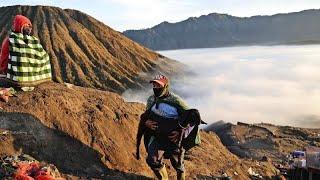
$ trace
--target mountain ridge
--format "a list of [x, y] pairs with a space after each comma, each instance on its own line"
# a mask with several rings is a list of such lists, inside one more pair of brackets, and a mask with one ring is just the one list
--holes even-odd
[[202, 15], [198, 17], [191, 17], [180, 22], [172, 23], [165, 21], [150, 28], [139, 30], [128, 30], [123, 32], [123, 34], [141, 44], [151, 49], [158, 50], [183, 49], [196, 48], [204, 48], [230, 46], [241, 45], [255, 45], [284, 44], [294, 42], [299, 42], [318, 41], [320, 38], [320, 33], [317, 31], [320, 14], [320, 9], [310, 9], [297, 12], [287, 13], [282, 13], [271, 15], [263, 15], [247, 17], [238, 17], [226, 14], [211, 13], [207, 15]]
[[209, 16], [218, 15], [227, 16], [241, 19], [245, 19], [259, 17], [272, 17], [282, 15], [288, 15], [293, 14], [306, 12], [319, 11], [320, 9], [320, 8], [318, 9], [307, 9], [299, 11], [284, 13], [278, 13], [270, 15], [261, 15], [243, 16], [237, 16], [225, 13], [217, 13], [215, 12], [204, 15], [188, 17], [187, 19], [175, 22], [163, 21], [158, 24], [155, 25], [149, 28], [133, 29], [129, 29], [122, 32], [123, 34], [125, 31], [138, 30], [144, 30], [151, 29], [161, 24], [174, 24], [179, 23], [190, 20], [190, 19], [192, 20], [196, 19], [196, 20], [200, 18]]

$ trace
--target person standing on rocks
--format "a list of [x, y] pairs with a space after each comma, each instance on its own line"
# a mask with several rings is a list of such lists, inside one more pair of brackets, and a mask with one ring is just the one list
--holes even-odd
[[[176, 145], [182, 132], [177, 131], [173, 131], [164, 138], [156, 135], [146, 136], [146, 133], [144, 139], [148, 155], [146, 160], [148, 165], [153, 171], [158, 178], [163, 180], [168, 179], [168, 176], [165, 165], [163, 162], [163, 158], [170, 159], [172, 165], [176, 171], [178, 180], [184, 180], [185, 178], [184, 156], [185, 150]], [[155, 114], [159, 119], [163, 118], [169, 121], [178, 119], [181, 114], [185, 111], [189, 109], [187, 105], [180, 97], [169, 91], [169, 79], [163, 75], [157, 75], [154, 79], [149, 82], [152, 83], [153, 87], [154, 94], [148, 98], [147, 103], [147, 109], [145, 113], [148, 112]], [[159, 123], [154, 119], [149, 119], [145, 121], [145, 126], [151, 131], [155, 132], [161, 128]], [[170, 127], [161, 127], [164, 128], [170, 129]], [[164, 124], [170, 125], [170, 122]], [[155, 117], [154, 115], [149, 117]]]
[[23, 90], [33, 89], [33, 87], [43, 82], [50, 81], [51, 79], [51, 69], [50, 60], [48, 55], [41, 45], [39, 39], [32, 35], [32, 24], [30, 20], [26, 17], [21, 15], [16, 15], [13, 21], [12, 30], [9, 34], [9, 37], [5, 38], [2, 44], [0, 59], [0, 73], [11, 85], [19, 87]]

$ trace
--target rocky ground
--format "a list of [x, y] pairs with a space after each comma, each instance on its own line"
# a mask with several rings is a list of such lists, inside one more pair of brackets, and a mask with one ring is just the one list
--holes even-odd
[[275, 126], [275, 125], [260, 123], [262, 124], [248, 124], [239, 122], [235, 125], [228, 123], [219, 122], [210, 126], [205, 129], [208, 131], [212, 131], [216, 133], [220, 138], [223, 144], [232, 152], [240, 157], [247, 158], [252, 158], [258, 160], [266, 157], [271, 159], [274, 163], [280, 163], [287, 160], [287, 156], [295, 150], [305, 150], [306, 147], [311, 146], [315, 146], [320, 147], [320, 129], [313, 129], [303, 128], [284, 126]]
[[[32, 92], [18, 92], [16, 96], [10, 98], [8, 103], [0, 102], [1, 111], [0, 116], [0, 157], [21, 154], [27, 154], [39, 161], [54, 164], [66, 179], [84, 179], [88, 178], [105, 179], [146, 179], [154, 177], [144, 160], [136, 160], [134, 156], [135, 146], [135, 139], [139, 118], [145, 107], [143, 104], [126, 102], [117, 94], [93, 89], [74, 86], [70, 84], [47, 83], [39, 86]], [[203, 143], [186, 154], [186, 166], [188, 179], [207, 179], [224, 175], [230, 176], [234, 179], [250, 179], [249, 169], [265, 177], [270, 177], [275, 174], [275, 170], [270, 162], [240, 159], [229, 151], [221, 142], [218, 136], [212, 132], [201, 132]], [[175, 174], [173, 168], [169, 166], [169, 175], [173, 178]], [[142, 156], [147, 155], [143, 149]]]

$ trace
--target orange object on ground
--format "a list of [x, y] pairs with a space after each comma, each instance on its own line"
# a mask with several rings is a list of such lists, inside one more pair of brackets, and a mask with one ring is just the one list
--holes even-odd
[[10, 93], [10, 88], [0, 88], [0, 99], [4, 101], [4, 102], [8, 102], [9, 101], [9, 97], [12, 96], [11, 91]]
[[20, 163], [19, 165], [18, 163], [18, 168], [15, 174], [14, 175], [14, 180], [55, 180], [55, 178], [53, 177], [45, 171], [41, 169], [39, 163]]
[[49, 175], [41, 175], [39, 176], [38, 176], [34, 179], [37, 180], [54, 180], [56, 179]]

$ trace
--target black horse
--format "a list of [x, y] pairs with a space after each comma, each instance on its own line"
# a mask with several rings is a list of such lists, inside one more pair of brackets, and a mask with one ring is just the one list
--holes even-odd
[[[140, 146], [143, 135], [145, 139], [149, 139], [152, 135], [160, 137], [164, 137], [168, 138], [169, 134], [174, 131], [178, 131], [179, 133], [179, 140], [176, 142], [171, 142], [174, 143], [179, 147], [183, 146], [182, 145], [183, 137], [185, 132], [184, 130], [190, 127], [194, 126], [198, 126], [201, 124], [208, 124], [201, 120], [201, 119], [199, 111], [196, 109], [191, 109], [187, 110], [183, 113], [181, 115], [178, 119], [170, 119], [159, 116], [149, 110], [144, 113], [140, 116], [140, 120], [136, 139], [137, 142], [136, 147], [136, 158], [140, 160]], [[157, 123], [158, 128], [156, 130], [152, 130], [148, 128], [145, 126], [145, 122], [150, 119], [156, 121]]]

